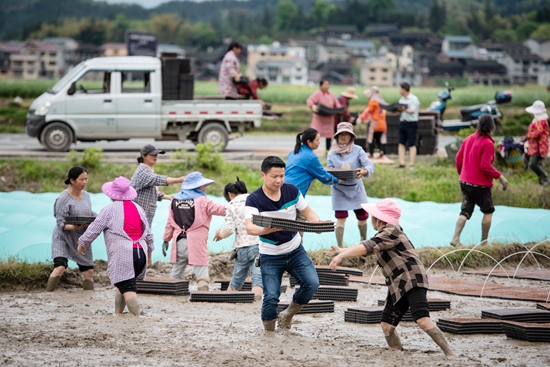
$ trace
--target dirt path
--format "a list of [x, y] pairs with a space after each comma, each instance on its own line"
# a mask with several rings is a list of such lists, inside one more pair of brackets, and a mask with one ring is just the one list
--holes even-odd
[[[37, 292], [12, 292], [0, 293], [0, 308], [3, 312], [0, 327], [0, 365], [15, 366], [217, 366], [356, 366], [360, 365], [385, 366], [550, 366], [549, 345], [508, 339], [502, 334], [471, 335], [463, 336], [447, 333], [451, 346], [459, 356], [447, 359], [429, 337], [412, 323], [403, 323], [398, 327], [406, 352], [389, 351], [379, 325], [363, 325], [343, 322], [343, 312], [350, 306], [372, 306], [387, 293], [384, 287], [355, 284], [359, 289], [359, 302], [337, 302], [334, 313], [296, 316], [292, 331], [264, 335], [260, 317], [261, 303], [239, 304], [190, 303], [188, 297], [139, 295], [143, 317], [138, 319], [128, 314], [117, 316], [113, 314], [114, 290], [112, 286], [97, 286], [95, 291], [85, 291], [75, 288], [60, 288], [53, 293]], [[508, 307], [535, 307], [533, 303], [453, 296], [431, 291], [428, 296], [451, 300], [452, 309], [431, 314], [434, 321], [439, 317], [480, 317], [481, 310]], [[494, 279], [498, 283], [548, 288], [547, 283], [501, 279]], [[290, 301], [293, 290], [289, 289], [281, 299]]]

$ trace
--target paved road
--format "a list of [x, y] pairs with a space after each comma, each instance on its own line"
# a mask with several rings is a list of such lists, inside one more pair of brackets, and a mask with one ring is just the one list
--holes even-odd
[[[262, 156], [272, 154], [285, 155], [293, 149], [295, 142], [295, 136], [263, 136], [248, 135], [230, 141], [224, 154], [229, 157], [233, 156], [235, 157], [248, 155], [252, 154]], [[106, 156], [117, 155], [135, 154], [140, 148], [146, 144], [153, 144], [156, 148], [168, 151], [173, 151], [183, 149], [194, 151], [195, 146], [190, 142], [182, 143], [178, 141], [154, 141], [154, 139], [131, 139], [127, 141], [114, 141], [110, 142], [102, 141], [91, 143], [78, 142], [70, 147], [78, 152], [93, 147], [102, 148]], [[31, 138], [24, 134], [0, 134], [0, 156], [4, 157], [15, 156], [64, 156], [66, 153], [61, 153], [53, 154], [45, 151], [36, 138]], [[438, 155], [445, 155], [445, 145], [455, 140], [455, 137], [443, 136], [439, 136]]]

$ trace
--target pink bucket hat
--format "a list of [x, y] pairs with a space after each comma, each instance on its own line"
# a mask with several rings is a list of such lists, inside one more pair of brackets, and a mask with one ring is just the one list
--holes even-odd
[[131, 181], [124, 177], [121, 176], [110, 182], [105, 183], [102, 187], [102, 191], [110, 198], [116, 200], [120, 200], [124, 201], [129, 200], [133, 200], [137, 195], [136, 191], [131, 185]]
[[371, 204], [365, 203], [360, 205], [362, 208], [374, 217], [378, 219], [387, 223], [394, 224], [399, 224], [399, 219], [401, 215], [401, 210], [397, 202], [391, 199], [385, 199], [375, 204]]

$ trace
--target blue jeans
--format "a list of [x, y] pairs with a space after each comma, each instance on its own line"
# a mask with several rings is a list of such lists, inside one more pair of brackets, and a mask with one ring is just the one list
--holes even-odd
[[252, 245], [254, 246], [243, 247], [238, 250], [233, 273], [229, 286], [239, 291], [243, 285], [248, 274], [249, 268], [252, 268], [252, 287], [263, 287], [260, 267], [255, 267], [254, 262], [255, 258], [259, 255], [259, 245]]
[[277, 318], [277, 306], [279, 302], [281, 284], [283, 275], [285, 271], [291, 274], [297, 281], [300, 286], [295, 292], [293, 296], [293, 302], [297, 304], [304, 305], [308, 303], [316, 292], [319, 286], [319, 279], [313, 263], [302, 245], [290, 253], [279, 255], [272, 255], [260, 254], [262, 279], [264, 287], [264, 295], [262, 307], [261, 317], [263, 321], [270, 321]]

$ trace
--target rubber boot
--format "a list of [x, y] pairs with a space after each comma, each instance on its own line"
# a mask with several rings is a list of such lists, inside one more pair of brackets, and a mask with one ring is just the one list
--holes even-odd
[[274, 331], [277, 319], [273, 319], [275, 320], [267, 321], [263, 321], [264, 330], [267, 331]]
[[434, 341], [442, 350], [446, 356], [455, 356], [455, 355], [450, 348], [450, 347], [444, 335], [440, 329], [436, 326], [436, 327], [425, 330], [425, 331]]
[[200, 278], [197, 282], [199, 292], [200, 291], [208, 291], [209, 289], [209, 283], [208, 279]]
[[60, 276], [54, 277], [50, 276], [47, 283], [46, 291], [51, 292], [53, 292], [56, 288], [61, 278]]
[[126, 302], [123, 295], [118, 293], [117, 293], [115, 297], [115, 313], [117, 313], [122, 314], [126, 306]]
[[343, 240], [344, 230], [344, 226], [336, 226], [335, 231], [336, 238], [338, 246], [338, 247], [342, 248], [343, 246]]
[[491, 221], [485, 222], [482, 221], [482, 234], [481, 241], [483, 241], [487, 240], [491, 225]]
[[302, 305], [291, 302], [287, 309], [286, 309], [279, 314], [278, 319], [278, 327], [282, 329], [290, 329], [291, 327], [292, 317], [304, 307], [306, 305]]
[[454, 235], [450, 243], [451, 246], [456, 246], [460, 245], [460, 236], [463, 229], [467, 221], [463, 216], [459, 216], [459, 217], [456, 223]]
[[87, 279], [83, 280], [83, 290], [94, 290], [94, 285], [93, 280], [92, 280]]
[[385, 338], [389, 347], [390, 347], [397, 350], [403, 350], [403, 347], [401, 342], [399, 336], [395, 330], [391, 333], [387, 335], [385, 335]]
[[139, 317], [140, 315], [140, 310], [138, 302], [137, 297], [135, 297], [128, 299], [126, 302], [126, 304], [130, 313], [132, 313], [134, 316]]
[[367, 226], [366, 224], [360, 225], [362, 224], [358, 224], [358, 229], [359, 227], [361, 241], [365, 241], [367, 238]]

